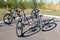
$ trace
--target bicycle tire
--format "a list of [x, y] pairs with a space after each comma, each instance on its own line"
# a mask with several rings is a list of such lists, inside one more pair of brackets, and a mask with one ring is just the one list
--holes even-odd
[[[16, 33], [18, 37], [24, 36], [23, 35], [23, 27], [22, 22], [18, 21], [16, 25]], [[20, 32], [18, 34], [18, 29]], [[18, 26], [19, 25], [21, 26]]]
[[[11, 24], [13, 20], [12, 17], [12, 15], [10, 14], [6, 14], [5, 16], [4, 14], [3, 20], [5, 24]], [[11, 17], [11, 19], [9, 18], [8, 20], [4, 18], [6, 18], [6, 16]], [[6, 22], [6, 20], [7, 20], [7, 21]], [[10, 22], [7, 22], [8, 21]]]

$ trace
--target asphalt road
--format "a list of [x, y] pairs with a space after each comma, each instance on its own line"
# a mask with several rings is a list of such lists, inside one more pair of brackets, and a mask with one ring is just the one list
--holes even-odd
[[[0, 40], [60, 40], [60, 19], [58, 18], [56, 18], [54, 19], [58, 21], [56, 21], [57, 25], [56, 28], [52, 29], [54, 30], [46, 31], [47, 32], [40, 31], [37, 33], [36, 33], [33, 35], [26, 37], [17, 37], [16, 32], [16, 23], [15, 23], [11, 25], [7, 25], [5, 24], [0, 27]], [[47, 19], [51, 19], [51, 17], [44, 17], [42, 18], [43, 20]], [[29, 27], [30, 26], [27, 26], [27, 30]]]

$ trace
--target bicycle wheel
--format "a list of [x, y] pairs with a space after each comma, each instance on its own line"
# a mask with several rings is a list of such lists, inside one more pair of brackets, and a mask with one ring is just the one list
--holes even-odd
[[12, 15], [8, 14], [6, 14], [3, 18], [4, 23], [7, 24], [11, 24], [13, 20], [12, 17]]
[[42, 31], [49, 31], [55, 28], [57, 25], [56, 23], [49, 23], [47, 24], [42, 27]]
[[17, 22], [16, 27], [16, 33], [18, 37], [23, 36], [23, 27], [22, 22]]

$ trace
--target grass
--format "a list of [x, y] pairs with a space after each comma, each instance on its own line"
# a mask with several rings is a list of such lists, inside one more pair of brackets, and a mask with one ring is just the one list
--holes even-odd
[[[39, 9], [40, 11], [40, 13], [49, 15], [60, 16], [60, 10], [53, 10], [43, 9]], [[29, 15], [31, 13], [32, 9], [27, 9], [26, 8], [25, 13]]]
[[0, 21], [3, 20], [3, 16], [8, 12], [7, 9], [4, 9], [0, 8]]
[[41, 13], [43, 14], [52, 15], [56, 16], [60, 16], [60, 10], [53, 10], [41, 9]]
[[[42, 14], [46, 14], [51, 15], [60, 16], [60, 10], [52, 10], [44, 9], [40, 9], [40, 11]], [[3, 16], [7, 13], [8, 13], [8, 9], [4, 9], [0, 8], [0, 21], [3, 20]], [[32, 9], [25, 9], [25, 14], [29, 15], [31, 13]]]

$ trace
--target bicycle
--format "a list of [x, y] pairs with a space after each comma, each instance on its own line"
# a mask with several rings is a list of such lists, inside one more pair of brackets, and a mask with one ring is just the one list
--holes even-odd
[[[32, 24], [36, 23], [34, 24], [40, 27], [38, 28], [41, 29], [40, 26], [40, 21], [39, 10], [34, 9], [36, 10], [33, 9], [31, 13], [31, 16], [27, 17], [26, 18], [26, 13], [25, 15], [24, 10], [22, 10], [23, 16], [24, 17], [20, 16], [19, 20], [16, 25], [16, 33], [18, 37], [25, 35], [23, 33], [23, 27], [26, 25], [30, 25], [34, 26], [33, 25], [29, 23], [31, 22], [29, 20], [32, 19], [31, 21], [34, 23]], [[34, 13], [34, 11], [35, 11], [35, 12]], [[33, 14], [33, 15], [32, 16], [32, 14]], [[27, 23], [26, 24], [26, 22], [27, 22]]]
[[14, 21], [18, 12], [18, 10], [9, 10], [10, 13], [5, 14], [3, 18], [4, 23], [9, 25], [10, 24], [13, 22], [13, 19]]
[[[23, 28], [25, 25], [32, 25], [32, 26], [36, 25], [40, 27], [38, 28], [41, 29], [40, 25], [41, 27], [41, 23], [42, 21], [41, 20], [43, 19], [40, 18], [39, 11], [37, 8], [36, 2], [35, 4], [34, 2], [34, 6], [32, 11], [29, 17], [26, 17], [26, 13], [25, 15], [24, 10], [22, 10], [23, 16], [24, 17], [20, 16], [19, 20], [16, 25], [16, 33], [18, 37], [25, 35], [23, 33]], [[30, 18], [33, 23], [31, 24], [29, 23], [31, 23], [30, 20]], [[23, 23], [26, 22], [28, 23]], [[21, 17], [22, 17], [22, 18], [21, 19]], [[35, 25], [33, 25], [33, 24], [34, 24]]]
[[[26, 18], [26, 15], [23, 10], [21, 10], [19, 15], [19, 19], [16, 25], [16, 33], [19, 38], [20, 34], [21, 36], [23, 32], [23, 26], [27, 25], [25, 24], [23, 24], [23, 20], [24, 22], [29, 20]], [[19, 31], [19, 32], [18, 33], [18, 31]]]
[[[57, 24], [55, 22], [54, 18], [52, 19], [50, 19], [46, 21], [47, 20], [43, 21], [42, 19], [43, 15], [39, 15], [39, 10], [35, 8], [33, 8], [33, 9], [30, 16], [28, 17], [26, 17], [26, 13], [25, 15], [24, 10], [22, 10], [23, 15], [23, 19], [21, 15], [19, 19], [19, 20], [16, 25], [16, 33], [18, 37], [24, 36], [23, 28], [24, 29], [23, 27], [25, 27], [25, 25], [32, 25], [33, 27], [33, 25], [29, 23], [31, 22], [28, 20], [33, 19], [31, 21], [35, 23], [32, 24], [36, 23], [34, 24], [37, 25], [39, 29], [43, 31], [47, 31], [51, 30], [55, 27], [56, 27]], [[50, 29], [44, 29], [46, 26], [49, 27]], [[51, 27], [51, 24], [56, 26], [52, 26], [52, 28], [50, 28]], [[26, 22], [28, 23], [23, 23]], [[52, 22], [51, 23], [51, 21], [52, 21]], [[48, 25], [50, 26], [47, 26]]]
[[[53, 19], [44, 20], [44, 21], [42, 20], [43, 15], [41, 15], [39, 16], [40, 19], [38, 19], [38, 21], [34, 22], [37, 23], [37, 26], [39, 26], [39, 29], [43, 31], [49, 31], [56, 27], [57, 25], [55, 22], [54, 18]], [[24, 36], [23, 28], [25, 25], [29, 25], [29, 19], [28, 18], [26, 18], [26, 15], [24, 17], [25, 18], [25, 23], [27, 21], [27, 23], [25, 24], [23, 22], [22, 18], [19, 19], [19, 21], [17, 22], [17, 24], [16, 24], [16, 32], [18, 37]], [[47, 27], [48, 29], [46, 29], [45, 27]], [[33, 22], [34, 20], [32, 20]], [[54, 25], [54, 26], [51, 25]], [[18, 33], [19, 30], [19, 33]], [[53, 27], [51, 28], [51, 27]], [[31, 16], [32, 17], [32, 16]], [[30, 18], [31, 19], [31, 18]], [[35, 24], [36, 25], [36, 24]], [[45, 28], [45, 29], [44, 28]]]

